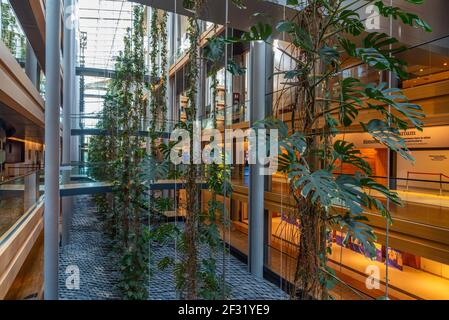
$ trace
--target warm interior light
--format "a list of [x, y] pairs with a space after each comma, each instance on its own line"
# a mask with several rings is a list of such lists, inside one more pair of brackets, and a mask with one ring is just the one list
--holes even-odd
[[448, 66], [448, 63], [446, 62], [442, 65], [447, 66]]
[[16, 141], [26, 143], [30, 142], [32, 141], [28, 141], [24, 139], [13, 137], [8, 137], [7, 140]]

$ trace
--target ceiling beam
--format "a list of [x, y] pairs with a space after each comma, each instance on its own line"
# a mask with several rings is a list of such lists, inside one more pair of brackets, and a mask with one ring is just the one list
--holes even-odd
[[[285, 18], [293, 17], [297, 12], [296, 10], [279, 4], [268, 1], [252, 0], [244, 0], [245, 8], [239, 8], [230, 0], [229, 0], [228, 17], [229, 27], [243, 31], [248, 31], [256, 22], [263, 22], [273, 24]], [[225, 26], [225, 15], [226, 9], [225, 7], [226, 1], [222, 0], [208, 0], [202, 9], [199, 13], [199, 19], [215, 23]], [[183, 0], [175, 0], [171, 1], [163, 0], [129, 0], [135, 2], [170, 12], [175, 12], [175, 2], [176, 4], [176, 13], [186, 16], [191, 16], [193, 13], [183, 8]]]

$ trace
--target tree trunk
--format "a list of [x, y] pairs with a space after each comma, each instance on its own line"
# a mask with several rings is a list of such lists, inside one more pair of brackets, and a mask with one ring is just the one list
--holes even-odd
[[322, 295], [323, 290], [320, 278], [321, 271], [320, 270], [320, 235], [319, 216], [316, 211], [320, 210], [308, 201], [307, 201], [302, 213], [300, 215], [300, 238], [295, 277], [295, 292], [292, 294], [294, 298], [302, 300], [319, 299]]

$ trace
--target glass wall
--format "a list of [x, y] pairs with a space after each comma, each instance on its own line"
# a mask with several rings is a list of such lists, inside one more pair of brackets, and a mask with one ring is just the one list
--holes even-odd
[[5, 240], [11, 228], [19, 222], [29, 211], [35, 207], [43, 193], [43, 182], [41, 179], [41, 171], [33, 171], [18, 177], [0, 182], [0, 244]]
[[27, 49], [26, 41], [27, 41], [23, 31], [16, 17], [11, 5], [8, 0], [0, 0], [1, 6], [0, 12], [1, 14], [1, 29], [0, 31], [1, 39], [3, 42], [9, 49], [11, 53], [22, 66], [24, 66], [26, 54], [26, 47]]
[[[410, 100], [422, 106], [426, 115], [424, 131], [410, 130], [403, 133], [406, 143], [415, 159], [414, 164], [390, 152], [367, 134], [360, 132], [355, 128], [350, 128], [343, 138], [348, 141], [353, 142], [373, 169], [372, 176], [380, 183], [387, 185], [398, 192], [404, 203], [402, 207], [388, 203], [379, 194], [379, 199], [390, 208], [393, 219], [393, 223], [387, 236], [383, 231], [378, 233], [377, 256], [373, 261], [366, 257], [362, 247], [350, 238], [348, 245], [343, 245], [344, 231], [334, 229], [330, 237], [332, 252], [329, 256], [329, 265], [340, 279], [345, 281], [344, 291], [338, 283], [331, 293], [338, 298], [378, 298], [386, 295], [386, 282], [388, 281], [389, 297], [393, 299], [429, 299], [434, 298], [447, 299], [449, 294], [448, 266], [444, 259], [440, 260], [429, 250], [423, 249], [425, 241], [442, 241], [433, 235], [415, 234], [407, 223], [417, 223], [421, 228], [432, 227], [448, 229], [449, 210], [449, 143], [444, 139], [449, 119], [449, 57], [449, 39], [446, 38], [414, 48], [399, 56], [408, 63], [409, 79], [397, 84]], [[269, 210], [269, 220], [267, 233], [269, 237], [267, 263], [267, 267], [283, 278], [289, 281], [293, 280], [299, 239], [295, 233], [297, 221], [293, 221], [289, 218], [287, 205], [280, 200], [277, 210]], [[280, 94], [281, 89], [280, 84], [286, 81], [279, 74], [274, 79], [273, 112], [280, 118], [288, 119], [289, 111], [288, 105], [292, 102], [292, 95], [288, 92]], [[355, 77], [366, 83], [386, 81], [389, 76], [359, 65], [349, 64], [339, 77]], [[289, 192], [285, 177], [276, 173], [271, 179], [271, 192], [264, 197], [267, 207], [267, 196], [283, 199]], [[287, 56], [280, 53], [288, 49], [288, 44], [280, 41], [276, 43], [281, 49], [275, 51], [275, 73], [294, 67]], [[376, 289], [368, 289], [365, 283], [367, 272], [373, 266], [380, 271], [381, 286]], [[404, 233], [416, 238], [423, 237], [423, 242], [417, 245], [407, 245], [397, 240], [396, 232]], [[386, 228], [383, 218], [369, 217], [371, 225], [382, 229]], [[338, 174], [353, 174], [356, 169], [352, 166], [346, 164]], [[389, 238], [389, 247], [386, 246], [386, 237]], [[388, 267], [388, 280], [386, 277]]]

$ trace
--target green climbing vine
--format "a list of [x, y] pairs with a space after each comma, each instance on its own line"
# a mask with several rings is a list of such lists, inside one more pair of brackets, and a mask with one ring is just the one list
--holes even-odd
[[[165, 159], [161, 161], [150, 155], [144, 160], [147, 181], [154, 181], [161, 178], [166, 178], [171, 175], [177, 178], [184, 177], [186, 197], [186, 213], [184, 226], [180, 228], [178, 224], [162, 223], [152, 225], [151, 239], [160, 245], [165, 246], [175, 241], [177, 250], [180, 254], [177, 260], [170, 256], [165, 257], [156, 264], [159, 269], [164, 269], [172, 265], [176, 283], [176, 288], [181, 298], [194, 299], [198, 298], [207, 299], [226, 299], [229, 294], [223, 275], [219, 273], [217, 266], [219, 249], [222, 244], [220, 230], [220, 226], [226, 227], [227, 215], [218, 196], [232, 193], [229, 166], [217, 164], [201, 165], [193, 164], [193, 143], [191, 139], [190, 154], [191, 163], [173, 167], [169, 160], [170, 151], [178, 142], [162, 143], [159, 147]], [[214, 79], [212, 85], [213, 102], [212, 104], [214, 125], [216, 129], [217, 72], [224, 56], [224, 43], [222, 38], [209, 39], [209, 44], [204, 50], [203, 56], [199, 45], [200, 33], [198, 13], [203, 3], [202, 1], [185, 1], [183, 5], [194, 14], [188, 20], [188, 27], [187, 32], [190, 44], [188, 53], [190, 60], [186, 68], [187, 105], [186, 112], [186, 121], [179, 123], [178, 127], [187, 130], [192, 138], [198, 110], [197, 88], [200, 64], [205, 60], [212, 66], [209, 73]], [[207, 204], [207, 209], [203, 212], [201, 206], [201, 197], [202, 191], [198, 183], [203, 180], [207, 180], [207, 187], [211, 197]], [[223, 250], [222, 259], [227, 251]], [[151, 221], [157, 221], [154, 217]]]
[[[152, 12], [150, 30], [150, 45], [149, 52], [151, 69], [150, 70], [150, 123], [150, 134], [153, 150], [154, 148], [158, 130], [164, 131], [166, 127], [167, 113], [167, 80], [166, 73], [168, 64], [167, 49], [167, 45], [168, 41], [167, 36], [167, 20], [168, 16], [167, 12], [155, 9], [153, 9]], [[160, 58], [160, 64], [158, 64], [158, 58]]]
[[21, 61], [24, 61], [25, 59], [26, 42], [25, 37], [20, 30], [17, 20], [13, 12], [11, 5], [7, 2], [0, 1], [1, 7], [1, 32], [2, 40], [9, 49], [13, 55]]
[[113, 198], [110, 202], [104, 197], [97, 197], [97, 203], [103, 211], [112, 212], [106, 216], [107, 228], [113, 238], [119, 261], [120, 278], [118, 286], [122, 293], [124, 299], [146, 299], [148, 295], [147, 283], [149, 273], [148, 236], [146, 224], [146, 215], [143, 209], [145, 202], [145, 186], [143, 185], [141, 163], [145, 155], [144, 142], [144, 137], [138, 134], [145, 116], [147, 101], [144, 93], [145, 89], [145, 74], [146, 70], [143, 47], [144, 39], [144, 6], [135, 6], [133, 16], [133, 27], [128, 30], [124, 40], [124, 49], [118, 57], [115, 66], [116, 76], [110, 83], [104, 103], [102, 118], [98, 126], [105, 130], [105, 136], [99, 136], [91, 140], [89, 157], [92, 162], [109, 164], [106, 170], [100, 167], [93, 167], [92, 176], [99, 178], [108, 178], [113, 180]]
[[143, 6], [135, 6], [133, 27], [125, 38], [125, 48], [123, 54], [119, 57], [121, 69], [117, 70], [117, 78], [121, 80], [122, 90], [118, 96], [117, 124], [120, 129], [117, 141], [118, 145], [117, 150], [115, 192], [116, 205], [114, 209], [118, 218], [122, 222], [117, 236], [119, 241], [117, 248], [121, 256], [120, 265], [121, 277], [119, 286], [125, 299], [144, 299], [148, 296], [147, 283], [149, 268], [146, 232], [143, 220], [145, 216], [142, 207], [145, 200], [144, 187], [142, 183], [140, 164], [146, 152], [142, 147], [145, 139], [138, 134], [145, 115], [146, 101], [144, 97], [145, 73], [145, 63], [143, 46], [144, 40], [144, 11]]

